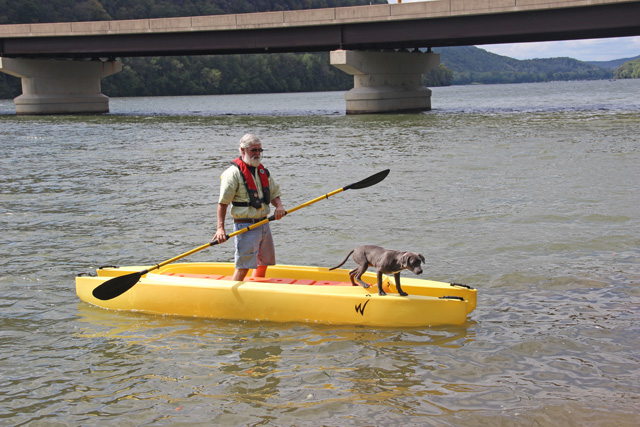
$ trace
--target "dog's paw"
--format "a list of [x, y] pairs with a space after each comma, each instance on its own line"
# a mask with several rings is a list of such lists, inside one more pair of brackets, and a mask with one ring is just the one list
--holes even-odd
[[383, 296], [387, 295], [385, 291], [381, 289], [379, 291], [379, 295], [382, 296]]
[[408, 293], [407, 293], [403, 291], [399, 292], [399, 295], [404, 296], [408, 296]]

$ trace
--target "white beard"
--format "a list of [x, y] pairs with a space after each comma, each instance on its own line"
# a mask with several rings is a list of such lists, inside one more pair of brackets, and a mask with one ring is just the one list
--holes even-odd
[[253, 167], [258, 167], [260, 164], [261, 160], [261, 156], [255, 156], [251, 157], [248, 155], [247, 154], [243, 160], [244, 162]]

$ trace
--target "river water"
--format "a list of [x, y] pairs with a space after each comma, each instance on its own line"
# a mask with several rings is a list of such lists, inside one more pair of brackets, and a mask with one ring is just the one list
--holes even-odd
[[[249, 426], [524, 425], [633, 426], [640, 412], [640, 80], [434, 88], [433, 111], [420, 114], [345, 116], [343, 92], [327, 93], [112, 99], [110, 115], [18, 117], [10, 100], [0, 100], [0, 266], [0, 425], [123, 426], [211, 425]], [[282, 186], [285, 208], [295, 206], [390, 167], [391, 173], [382, 183], [364, 190], [350, 190], [296, 212], [272, 225], [280, 264], [335, 266], [355, 245], [368, 244], [421, 252], [427, 259], [424, 277], [466, 283], [479, 289], [478, 306], [462, 327], [408, 329], [243, 322], [166, 317], [101, 310], [76, 299], [73, 276], [106, 264], [150, 264], [160, 262], [208, 242], [214, 231], [219, 175], [236, 153], [236, 141], [247, 131], [263, 137], [265, 162]], [[199, 252], [184, 261], [231, 261], [232, 243]]]

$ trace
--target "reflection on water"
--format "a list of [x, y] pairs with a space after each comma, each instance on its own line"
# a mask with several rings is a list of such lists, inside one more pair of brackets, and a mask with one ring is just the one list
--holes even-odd
[[[0, 242], [4, 254], [0, 259], [0, 425], [310, 425], [635, 425], [638, 412], [640, 275], [639, 196], [640, 158], [639, 81], [435, 88], [432, 112], [414, 115], [344, 116], [342, 93], [152, 99], [112, 99], [112, 114], [100, 116], [17, 117], [0, 104]], [[105, 264], [158, 263], [205, 243], [213, 233], [218, 175], [237, 152], [235, 142], [248, 130], [264, 137], [265, 163], [281, 182], [285, 207], [299, 204], [390, 167], [390, 177], [369, 189], [348, 191], [294, 213], [273, 225], [280, 264], [335, 266], [356, 244], [371, 244], [423, 253], [427, 259], [424, 277], [471, 284], [478, 289], [478, 306], [464, 326], [423, 329], [376, 328], [220, 321], [105, 311], [77, 301], [73, 276]], [[189, 257], [189, 261], [230, 261], [234, 246], [220, 245]]]
[[[425, 329], [403, 329], [397, 330], [391, 327], [372, 330], [366, 328], [340, 325], [309, 325], [200, 319], [189, 319], [130, 312], [110, 311], [80, 302], [77, 308], [77, 320], [84, 326], [77, 331], [78, 336], [85, 338], [99, 338], [118, 339], [131, 344], [152, 344], [159, 340], [165, 341], [180, 340], [186, 336], [190, 337], [188, 344], [192, 344], [192, 337], [203, 339], [212, 334], [217, 341], [223, 341], [221, 333], [226, 332], [229, 340], [235, 340], [239, 334], [262, 334], [267, 330], [277, 333], [284, 333], [288, 339], [298, 338], [304, 342], [304, 346], [330, 346], [334, 343], [352, 342], [370, 343], [383, 337], [386, 343], [395, 347], [424, 345], [447, 346], [451, 348], [458, 348], [473, 340], [467, 333], [468, 328], [478, 324], [474, 321], [468, 321], [462, 326], [447, 326]], [[300, 335], [303, 330], [313, 331], [310, 336]]]
[[[259, 403], [287, 412], [310, 411], [320, 414], [328, 404], [349, 405], [351, 401], [374, 405], [381, 401], [402, 406], [403, 397], [409, 395], [414, 388], [422, 389], [425, 381], [424, 373], [447, 369], [445, 360], [439, 361], [431, 353], [439, 348], [460, 349], [474, 340], [468, 329], [478, 324], [472, 320], [462, 327], [444, 327], [421, 330], [396, 330], [392, 328], [373, 330], [359, 327], [239, 322], [169, 318], [132, 313], [109, 312], [80, 302], [78, 306], [79, 322], [83, 325], [77, 332], [78, 337], [96, 342], [118, 342], [118, 346], [109, 345], [101, 355], [102, 362], [94, 361], [96, 367], [105, 365], [123, 372], [119, 374], [125, 378], [132, 369], [146, 369], [143, 365], [137, 366], [137, 354], [153, 354], [154, 359], [167, 359], [170, 353], [188, 359], [188, 364], [171, 364], [171, 372], [159, 373], [156, 368], [150, 378], [173, 383], [170, 395], [183, 394], [170, 399], [175, 407], [184, 409], [196, 400], [212, 398], [250, 406]], [[444, 384], [431, 391], [422, 391], [418, 394], [442, 396], [449, 393], [437, 390], [443, 387], [459, 393], [466, 388]], [[153, 401], [160, 396], [148, 396]]]

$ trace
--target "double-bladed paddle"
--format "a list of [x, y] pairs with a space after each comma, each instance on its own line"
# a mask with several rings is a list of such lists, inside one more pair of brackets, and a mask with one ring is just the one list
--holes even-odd
[[[107, 300], [112, 299], [122, 294], [134, 286], [140, 279], [144, 275], [152, 271], [214, 245], [220, 244], [217, 239], [208, 243], [165, 261], [142, 271], [112, 278], [104, 282], [93, 290], [93, 296], [98, 299], [103, 300]], [[346, 186], [287, 210], [285, 214], [291, 213], [322, 200], [326, 199], [341, 192], [351, 189], [363, 189], [374, 185], [385, 179], [391, 170], [387, 169], [368, 177], [360, 181]], [[256, 228], [270, 221], [275, 220], [275, 215], [270, 216], [270, 217], [232, 233], [228, 236], [229, 238]]]

